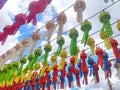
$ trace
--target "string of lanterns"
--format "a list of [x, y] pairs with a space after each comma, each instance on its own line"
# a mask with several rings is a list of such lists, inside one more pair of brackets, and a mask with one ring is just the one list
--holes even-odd
[[[58, 24], [55, 25], [53, 21], [49, 21], [46, 25], [47, 30], [48, 28], [47, 35], [47, 43], [44, 47], [45, 52], [43, 55], [40, 48], [37, 48], [34, 52], [33, 49], [35, 47], [36, 43], [40, 38], [39, 30], [38, 30], [32, 34], [32, 39], [33, 41], [32, 46], [31, 45], [30, 42], [31, 44], [30, 38], [27, 38], [20, 43], [19, 42], [16, 46], [9, 50], [4, 54], [0, 56], [1, 71], [0, 72], [1, 73], [0, 78], [0, 89], [4, 90], [8, 89], [9, 90], [17, 90], [22, 89], [33, 90], [46, 89], [50, 90], [51, 84], [53, 87], [53, 89], [56, 89], [56, 84], [60, 82], [60, 88], [64, 90], [65, 84], [65, 78], [67, 78], [69, 87], [70, 89], [73, 85], [73, 76], [75, 76], [77, 85], [79, 87], [81, 87], [81, 83], [80, 78], [83, 74], [83, 84], [88, 84], [88, 75], [89, 73], [94, 76], [94, 79], [95, 83], [99, 83], [100, 79], [99, 78], [99, 74], [98, 72], [99, 68], [99, 64], [105, 73], [105, 78], [108, 79], [109, 84], [110, 82], [109, 78], [111, 77], [111, 67], [112, 65], [110, 61], [108, 61], [109, 55], [99, 47], [96, 48], [94, 47], [95, 41], [92, 37], [89, 36], [89, 31], [91, 30], [92, 26], [91, 22], [87, 21], [89, 20], [84, 20], [81, 25], [81, 29], [84, 33], [81, 43], [87, 44], [90, 47], [92, 55], [94, 55], [94, 52], [98, 57], [98, 61], [96, 62], [90, 57], [88, 56], [87, 55], [85, 51], [83, 51], [78, 55], [79, 51], [79, 49], [77, 45], [78, 32], [79, 31], [74, 28], [70, 29], [69, 36], [71, 40], [70, 45], [70, 56], [71, 54], [70, 61], [70, 65], [66, 62], [67, 54], [66, 50], [62, 50], [62, 47], [65, 41], [63, 37], [62, 38], [63, 25], [66, 21], [67, 20], [66, 16], [63, 11], [63, 13], [58, 14]], [[99, 18], [100, 20], [104, 25], [100, 33], [100, 37], [104, 40], [105, 45], [107, 49], [111, 49], [112, 48], [115, 55], [116, 61], [115, 68], [117, 68], [117, 74], [118, 72], [119, 74], [120, 52], [117, 46], [118, 46], [118, 41], [113, 38], [111, 38], [112, 34], [112, 29], [109, 21], [111, 17], [109, 13], [105, 11], [101, 11]], [[52, 64], [49, 67], [48, 63], [48, 59], [49, 53], [52, 49], [52, 47], [50, 44], [50, 39], [53, 32], [57, 25], [59, 25], [59, 31], [57, 31], [61, 34], [57, 37], [57, 42], [58, 46], [57, 51], [52, 55], [50, 59]], [[31, 53], [27, 58], [26, 56], [22, 57], [21, 56], [23, 55], [21, 55], [24, 50], [26, 46], [30, 46], [31, 46], [30, 48]], [[11, 63], [5, 65], [5, 62], [9, 59], [13, 59], [14, 61], [16, 57], [21, 57], [19, 61], [15, 61]], [[61, 61], [58, 65], [57, 61], [57, 57], [61, 56]], [[87, 66], [86, 59], [88, 57], [88, 63], [90, 67], [90, 71]], [[78, 14], [77, 20], [81, 22], [82, 18], [79, 18], [82, 14], [79, 16]], [[119, 31], [119, 29], [120, 25], [118, 20], [117, 27]], [[28, 60], [28, 64], [24, 69], [24, 63], [25, 65]], [[34, 18], [29, 18], [33, 21], [34, 25], [36, 22], [32, 19]], [[37, 61], [42, 60], [42, 65]], [[58, 76], [59, 71], [60, 73], [61, 71], [60, 79]], [[35, 13], [34, 15], [28, 16], [31, 17], [35, 17]], [[21, 24], [23, 24], [24, 23], [19, 23], [17, 27]], [[80, 57], [81, 60], [78, 60], [78, 56]], [[19, 22], [19, 18], [15, 20]], [[78, 67], [75, 66], [77, 63]], [[107, 29], [109, 31], [106, 31], [106, 27]], [[51, 77], [51, 73], [53, 74]], [[68, 72], [65, 71], [68, 70]], [[109, 41], [109, 46], [108, 44]], [[39, 74], [38, 72], [39, 69]]]

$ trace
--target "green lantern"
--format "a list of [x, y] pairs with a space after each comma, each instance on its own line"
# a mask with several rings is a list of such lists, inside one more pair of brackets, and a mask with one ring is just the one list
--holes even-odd
[[113, 34], [112, 28], [110, 22], [111, 17], [109, 13], [105, 11], [101, 11], [99, 17], [100, 22], [103, 23], [103, 26], [100, 33], [101, 34], [105, 31], [107, 33], [108, 37], [111, 37]]
[[89, 34], [90, 29], [91, 31], [92, 26], [91, 22], [90, 22], [87, 20], [85, 20], [81, 25], [81, 29], [84, 33], [81, 43], [85, 43], [84, 44], [85, 47]]
[[71, 30], [69, 34], [70, 39], [71, 37], [70, 48], [70, 54], [72, 55], [76, 55], [77, 53], [77, 43], [78, 31], [74, 28], [72, 29]]
[[59, 56], [62, 49], [62, 47], [65, 42], [64, 38], [62, 37], [57, 41], [58, 47], [56, 53], [57, 56]]
[[27, 61], [27, 60], [26, 56], [25, 56], [21, 58], [20, 61], [21, 64], [17, 74], [17, 76], [20, 76], [22, 72], [23, 66]]
[[46, 44], [48, 45], [45, 45], [44, 50], [45, 50], [44, 61], [43, 63], [46, 63], [47, 62], [47, 58], [49, 53], [52, 49], [52, 46], [50, 44]]

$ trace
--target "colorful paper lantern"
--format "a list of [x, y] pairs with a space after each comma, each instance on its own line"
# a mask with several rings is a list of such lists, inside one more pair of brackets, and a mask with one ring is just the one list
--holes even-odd
[[58, 30], [57, 41], [59, 41], [62, 35], [63, 31], [63, 26], [66, 22], [67, 21], [67, 17], [65, 13], [63, 12], [61, 13], [59, 13], [57, 17], [57, 21], [59, 25]]
[[76, 20], [78, 23], [82, 23], [83, 19], [83, 11], [85, 10], [86, 6], [85, 1], [83, 0], [76, 0], [75, 4], [74, 5], [74, 11], [77, 12], [77, 16]]
[[92, 26], [91, 22], [88, 21], [88, 20], [84, 20], [86, 21], [82, 22], [81, 27], [81, 29], [84, 33], [81, 43], [85, 43], [84, 44], [85, 47], [89, 34], [90, 29], [91, 31]]

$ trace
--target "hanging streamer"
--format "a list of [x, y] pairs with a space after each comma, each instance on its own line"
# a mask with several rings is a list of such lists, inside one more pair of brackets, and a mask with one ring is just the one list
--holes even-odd
[[57, 41], [59, 41], [62, 35], [63, 30], [63, 26], [66, 22], [67, 21], [67, 17], [65, 13], [63, 12], [59, 14], [58, 13], [57, 20], [57, 21], [59, 25], [58, 30]]
[[88, 37], [87, 41], [87, 45], [90, 46], [91, 52], [94, 57], [94, 51], [95, 47], [94, 43], [95, 45], [95, 40], [93, 38], [89, 37]]
[[82, 22], [81, 27], [81, 29], [84, 33], [81, 43], [85, 43], [84, 44], [85, 47], [89, 34], [90, 29], [91, 31], [92, 26], [91, 22], [88, 21], [88, 20], [84, 20], [86, 21]]
[[86, 5], [84, 0], [76, 0], [75, 4], [74, 5], [74, 11], [77, 12], [77, 16], [76, 20], [78, 23], [82, 23], [83, 19], [83, 11], [86, 9]]

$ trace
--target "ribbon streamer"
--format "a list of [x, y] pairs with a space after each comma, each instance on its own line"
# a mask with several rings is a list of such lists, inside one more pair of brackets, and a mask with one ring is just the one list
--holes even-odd
[[57, 41], [59, 41], [62, 35], [63, 30], [63, 26], [66, 22], [67, 21], [67, 17], [65, 13], [63, 12], [61, 13], [59, 13], [57, 17], [57, 21], [59, 25], [58, 30]]
[[75, 4], [74, 5], [74, 11], [77, 12], [77, 16], [76, 20], [78, 23], [82, 23], [83, 19], [83, 11], [86, 9], [86, 5], [84, 0], [76, 0]]

